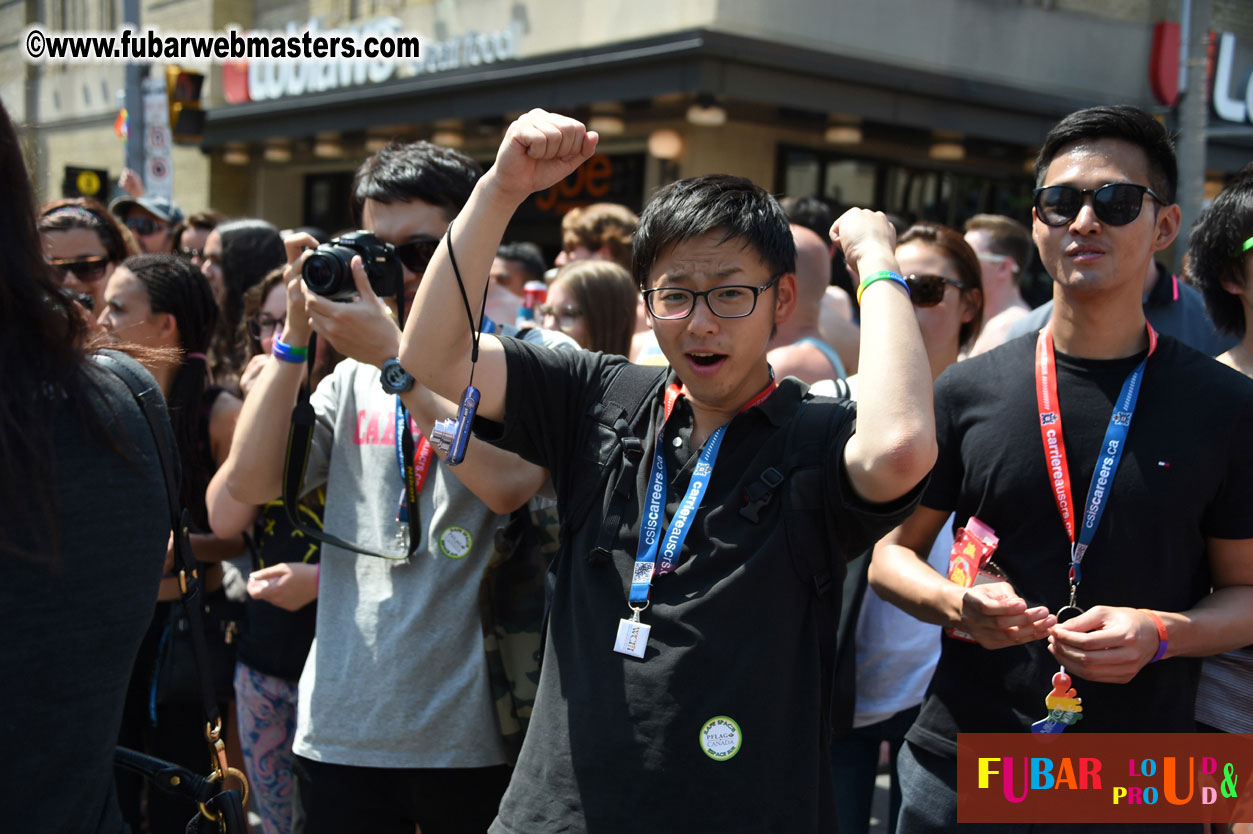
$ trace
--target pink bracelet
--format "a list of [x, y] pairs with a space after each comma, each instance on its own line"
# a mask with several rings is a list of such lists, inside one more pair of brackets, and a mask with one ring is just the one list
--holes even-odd
[[315, 586], [320, 587], [320, 566], [321, 568], [320, 561], [315, 567]]

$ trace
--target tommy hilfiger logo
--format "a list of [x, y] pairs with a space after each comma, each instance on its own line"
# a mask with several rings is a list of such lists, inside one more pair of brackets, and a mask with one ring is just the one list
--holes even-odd
[[1058, 418], [1057, 414], [1054, 412], [1041, 413], [1040, 417], [1041, 425], [1051, 425], [1056, 423]]

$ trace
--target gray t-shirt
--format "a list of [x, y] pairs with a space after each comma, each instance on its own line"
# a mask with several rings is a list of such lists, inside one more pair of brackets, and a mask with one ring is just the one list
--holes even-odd
[[[490, 691], [478, 606], [480, 578], [497, 528], [506, 519], [493, 513], [435, 458], [419, 500], [421, 546], [410, 562], [393, 562], [323, 545], [316, 636], [300, 681], [295, 753], [314, 760], [344, 765], [398, 768], [487, 767], [506, 762]], [[379, 369], [345, 359], [310, 397], [317, 416], [305, 489], [326, 483], [325, 531], [365, 547], [402, 556], [407, 548], [396, 517], [402, 492], [394, 429], [396, 398], [381, 390]]]

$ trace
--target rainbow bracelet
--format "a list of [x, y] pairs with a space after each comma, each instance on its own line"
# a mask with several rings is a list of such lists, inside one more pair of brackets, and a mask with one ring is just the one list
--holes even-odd
[[900, 274], [887, 270], [881, 270], [865, 277], [862, 281], [857, 291], [856, 297], [858, 305], [860, 306], [862, 297], [866, 289], [874, 283], [884, 280], [890, 280], [898, 283], [905, 289], [908, 298], [910, 295], [910, 289], [907, 281]]
[[299, 347], [288, 345], [280, 339], [276, 339], [273, 343], [273, 347], [272, 351], [273, 355], [281, 361], [296, 364], [302, 364], [306, 362], [308, 351], [307, 347]]
[[1153, 657], [1149, 662], [1153, 663], [1157, 662], [1163, 658], [1169, 646], [1168, 634], [1164, 625], [1161, 619], [1155, 612], [1141, 607], [1140, 611], [1148, 616], [1153, 621], [1159, 637], [1159, 646]]

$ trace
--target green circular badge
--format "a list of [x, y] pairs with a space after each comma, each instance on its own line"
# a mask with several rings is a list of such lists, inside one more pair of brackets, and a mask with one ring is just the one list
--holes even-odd
[[441, 532], [438, 539], [441, 552], [450, 559], [462, 559], [470, 553], [473, 542], [473, 537], [467, 529], [459, 526], [450, 526]]
[[726, 716], [716, 716], [705, 723], [700, 731], [699, 740], [702, 751], [710, 758], [716, 761], [725, 761], [734, 757], [739, 751], [742, 745], [742, 732], [737, 722]]

